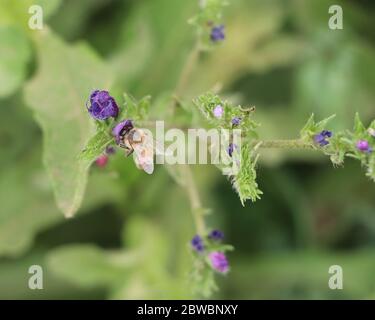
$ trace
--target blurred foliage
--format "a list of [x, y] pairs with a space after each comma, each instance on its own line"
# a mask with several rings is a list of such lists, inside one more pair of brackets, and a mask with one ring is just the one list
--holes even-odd
[[[2, 150], [0, 161], [0, 298], [193, 298], [188, 284], [192, 258], [187, 244], [195, 233], [186, 195], [162, 166], [158, 166], [154, 175], [147, 177], [119, 152], [111, 157], [107, 168], [77, 167], [76, 156], [93, 132], [85, 112], [85, 100], [93, 87], [107, 87], [119, 101], [125, 91], [137, 97], [154, 96], [150, 111], [156, 118], [163, 114], [194, 39], [194, 28], [187, 23], [198, 7], [197, 1], [149, 0], [54, 0], [0, 0], [0, 139]], [[375, 237], [373, 184], [361, 174], [358, 164], [348, 160], [344, 169], [333, 169], [327, 160], [311, 151], [289, 151], [271, 150], [263, 153], [258, 162], [259, 187], [264, 193], [262, 201], [242, 207], [231, 187], [215, 168], [194, 166], [198, 187], [205, 206], [212, 208], [212, 213], [206, 217], [210, 224], [226, 232], [226, 242], [233, 244], [236, 250], [228, 254], [232, 270], [221, 282], [217, 298], [322, 298], [375, 298], [373, 270]], [[232, 0], [224, 18], [227, 35], [226, 42], [201, 58], [184, 95], [185, 100], [212, 89], [221, 88], [222, 94], [240, 105], [255, 105], [260, 135], [266, 138], [295, 138], [311, 112], [321, 119], [335, 113], [335, 129], [350, 128], [356, 111], [360, 113], [365, 127], [374, 117], [375, 51], [375, 7], [372, 1], [341, 1], [344, 12], [344, 30], [332, 31], [327, 27], [329, 0]], [[88, 186], [82, 207], [75, 218], [66, 221], [54, 203], [54, 179], [63, 179], [72, 174], [76, 183], [56, 192], [61, 207], [65, 207], [66, 199], [79, 199], [88, 174]], [[31, 291], [27, 287], [28, 267], [39, 263], [44, 269], [44, 290]], [[344, 268], [344, 291], [333, 291], [328, 288], [328, 268], [335, 263]], [[41, 32], [27, 27], [31, 2], [43, 5], [45, 28]], [[55, 158], [65, 159], [64, 167], [56, 167]], [[182, 106], [188, 110], [194, 107], [187, 103]], [[61, 153], [61, 144], [70, 153]], [[49, 146], [42, 155], [43, 146]]]

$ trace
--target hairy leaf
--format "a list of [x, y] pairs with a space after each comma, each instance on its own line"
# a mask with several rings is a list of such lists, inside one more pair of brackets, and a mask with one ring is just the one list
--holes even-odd
[[89, 141], [85, 148], [80, 154], [78, 158], [78, 160], [84, 164], [90, 164], [98, 157], [102, 154], [106, 147], [107, 146], [113, 141], [113, 137], [108, 134], [107, 132], [103, 131], [98, 131]]
[[35, 113], [35, 117], [42, 128], [44, 136], [44, 163], [50, 176], [58, 206], [67, 217], [72, 217], [81, 204], [87, 180], [87, 172], [90, 161], [77, 161], [78, 155], [92, 135], [93, 127], [85, 107], [85, 100], [93, 88], [108, 88], [111, 78], [104, 63], [86, 46], [70, 47], [48, 30], [39, 34], [35, 42], [38, 55], [39, 68], [37, 74], [27, 86], [25, 94], [26, 102]]
[[0, 27], [0, 97], [10, 95], [16, 91], [22, 83], [26, 75], [27, 68], [27, 64], [30, 58], [31, 52], [30, 45], [24, 33], [16, 27], [9, 26]]
[[241, 160], [240, 169], [238, 173], [232, 179], [234, 189], [236, 190], [240, 198], [241, 203], [244, 207], [245, 202], [249, 199], [254, 202], [259, 199], [262, 192], [258, 187], [256, 180], [256, 172], [255, 168], [258, 156], [254, 156], [254, 153], [249, 144], [244, 144], [241, 149]]
[[127, 272], [127, 267], [135, 262], [132, 255], [127, 255], [119, 251], [115, 252], [108, 252], [92, 245], [69, 245], [60, 248], [51, 252], [46, 259], [49, 266], [58, 276], [71, 281], [83, 287], [111, 286], [116, 284], [124, 278]]

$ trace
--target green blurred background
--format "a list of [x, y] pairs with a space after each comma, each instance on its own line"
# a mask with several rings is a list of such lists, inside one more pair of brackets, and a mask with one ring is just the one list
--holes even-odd
[[[25, 99], [25, 89], [31, 81], [38, 86], [38, 55], [43, 54], [43, 47], [36, 48], [33, 32], [27, 26], [29, 4], [40, 3], [45, 9], [45, 23], [67, 48], [82, 42], [88, 44], [87, 50], [100, 57], [113, 78], [113, 92], [120, 97], [123, 91], [138, 97], [150, 94], [158, 104], [164, 104], [173, 89], [193, 42], [194, 30], [186, 21], [197, 11], [197, 1], [189, 0], [0, 0], [0, 164], [0, 298], [37, 299], [133, 299], [164, 299], [197, 298], [188, 287], [191, 259], [188, 243], [195, 233], [187, 197], [162, 166], [158, 166], [152, 178], [135, 169], [134, 163], [118, 152], [104, 169], [92, 167], [83, 206], [73, 219], [65, 219], [55, 204], [51, 185], [42, 163], [43, 136], [30, 108], [30, 93]], [[235, 251], [228, 254], [232, 272], [218, 279], [220, 290], [212, 297], [227, 299], [370, 299], [375, 298], [375, 211], [374, 185], [365, 176], [357, 162], [347, 160], [344, 168], [333, 168], [328, 159], [312, 152], [269, 150], [262, 153], [258, 169], [258, 182], [264, 193], [262, 199], [243, 208], [226, 178], [212, 166], [193, 166], [194, 172], [204, 206], [212, 209], [207, 219], [209, 225], [225, 232], [227, 242], [235, 246]], [[184, 95], [188, 99], [221, 83], [223, 95], [235, 102], [257, 106], [256, 119], [261, 122], [260, 135], [266, 138], [293, 138], [313, 111], [319, 118], [337, 114], [332, 130], [352, 127], [354, 112], [359, 111], [366, 125], [375, 117], [375, 2], [368, 0], [337, 1], [313, 0], [232, 0], [224, 17], [227, 38], [225, 42], [201, 58]], [[344, 11], [344, 29], [333, 31], [328, 28], [328, 9], [331, 4], [341, 4]], [[44, 273], [44, 290], [28, 289], [28, 267], [33, 264], [42, 265]], [[328, 286], [330, 265], [341, 265], [344, 272], [344, 290], [330, 290]], [[48, 68], [43, 71], [53, 86], [59, 74]], [[93, 70], [89, 77], [100, 80], [103, 74]], [[43, 91], [47, 97], [53, 88], [44, 83]], [[62, 55], [55, 63], [64, 65], [66, 56]], [[81, 92], [83, 102], [88, 92]], [[61, 100], [67, 94], [61, 89]]]

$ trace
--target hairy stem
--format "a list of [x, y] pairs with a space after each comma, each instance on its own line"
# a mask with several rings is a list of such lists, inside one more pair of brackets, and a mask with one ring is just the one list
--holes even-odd
[[177, 103], [177, 101], [179, 98], [183, 93], [189, 80], [193, 70], [199, 58], [201, 52], [200, 47], [199, 41], [197, 40], [195, 45], [194, 46], [191, 50], [188, 57], [187, 58], [180, 74], [180, 76], [174, 91], [174, 98], [171, 103], [170, 108], [170, 116], [172, 117], [174, 113]]
[[203, 209], [199, 195], [199, 192], [196, 185], [191, 169], [188, 165], [182, 165], [181, 170], [185, 178], [184, 185], [187, 191], [189, 198], [191, 210], [196, 228], [198, 234], [204, 235], [205, 231], [205, 223], [202, 214], [204, 210]]
[[257, 140], [250, 142], [253, 146], [257, 145], [261, 148], [270, 148], [289, 149], [309, 149], [313, 150], [315, 149], [313, 145], [312, 144], [300, 139], [292, 139], [288, 140]]
[[[198, 234], [204, 235], [205, 231], [205, 222], [203, 216], [203, 210], [200, 199], [199, 194], [193, 175], [189, 166], [187, 165], [183, 165], [181, 170], [185, 178], [185, 187], [187, 191], [189, 198], [192, 213], [196, 228]], [[200, 47], [200, 43], [199, 39], [197, 39], [194, 46], [190, 52], [183, 67], [178, 81], [174, 93], [175, 98], [172, 102], [172, 104], [170, 107], [170, 116], [172, 117], [175, 111], [177, 99], [182, 95], [188, 83], [193, 70], [199, 58], [201, 52]]]
[[180, 75], [180, 77], [175, 90], [174, 92], [175, 96], [179, 97], [183, 92], [190, 78], [190, 76], [199, 58], [200, 52], [201, 52], [200, 47], [199, 41], [196, 41], [196, 43], [188, 56]]

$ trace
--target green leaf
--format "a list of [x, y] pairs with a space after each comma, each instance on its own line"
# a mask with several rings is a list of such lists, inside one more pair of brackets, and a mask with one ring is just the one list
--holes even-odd
[[300, 133], [301, 138], [306, 140], [307, 142], [311, 140], [314, 135], [320, 132], [325, 129], [327, 129], [327, 125], [329, 121], [333, 119], [336, 115], [332, 115], [318, 122], [315, 122], [314, 114], [312, 114], [305, 125], [302, 129]]
[[67, 217], [72, 217], [81, 204], [87, 180], [87, 173], [91, 158], [84, 161], [77, 161], [77, 157], [93, 133], [93, 126], [85, 107], [85, 102], [92, 88], [108, 88], [111, 77], [105, 64], [86, 46], [70, 47], [50, 31], [40, 32], [35, 42], [38, 58], [39, 69], [36, 75], [28, 85], [25, 91], [25, 99], [30, 108], [34, 111], [36, 119], [42, 128], [44, 137], [44, 163], [51, 179], [58, 206]]
[[24, 80], [27, 72], [27, 67], [31, 54], [30, 44], [29, 44], [28, 40], [22, 31], [15, 27], [9, 26], [0, 27], [0, 84], [1, 82], [0, 91], [0, 97], [8, 96], [16, 91], [20, 86]]
[[355, 114], [354, 125], [354, 134], [358, 136], [360, 136], [366, 134], [366, 129], [362, 122], [360, 118], [359, 113], [357, 113]]
[[67, 245], [52, 251], [47, 258], [47, 262], [50, 268], [59, 276], [83, 287], [113, 286], [125, 278], [128, 267], [133, 265], [136, 260], [134, 256], [125, 254], [119, 251], [113, 252], [106, 251], [92, 245]]
[[3, 170], [0, 175], [0, 202], [2, 207], [0, 211], [0, 255], [17, 256], [25, 252], [31, 246], [35, 232], [51, 226], [57, 223], [63, 219], [54, 205], [51, 191], [48, 187], [48, 181], [46, 176], [39, 169], [35, 170], [35, 163], [33, 160], [31, 164], [17, 162], [17, 166]]
[[83, 164], [89, 165], [94, 161], [102, 154], [106, 147], [107, 146], [113, 141], [113, 137], [105, 131], [98, 131], [89, 141], [85, 148], [80, 154], [78, 158]]
[[124, 98], [125, 102], [124, 106], [123, 111], [120, 115], [120, 119], [128, 118], [136, 121], [139, 120], [145, 120], [148, 114], [149, 108], [150, 108], [151, 98], [150, 96], [146, 96], [142, 98], [142, 99], [138, 101], [130, 95], [126, 93], [124, 93]]
[[244, 144], [241, 149], [241, 160], [240, 169], [238, 173], [232, 179], [233, 187], [237, 192], [240, 198], [241, 203], [244, 207], [245, 202], [249, 199], [254, 202], [259, 199], [262, 192], [258, 187], [256, 180], [256, 171], [255, 169], [257, 161], [258, 156], [254, 156], [254, 152], [248, 144]]

